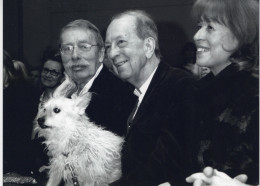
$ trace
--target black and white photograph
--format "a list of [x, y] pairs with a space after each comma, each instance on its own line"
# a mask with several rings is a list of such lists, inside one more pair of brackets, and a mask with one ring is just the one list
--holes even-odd
[[2, 151], [1, 158], [2, 175], [0, 180], [4, 186], [255, 186], [259, 185], [259, 0], [24, 0], [3, 0], [1, 4], [2, 22], [2, 76], [3, 80], [2, 99]]

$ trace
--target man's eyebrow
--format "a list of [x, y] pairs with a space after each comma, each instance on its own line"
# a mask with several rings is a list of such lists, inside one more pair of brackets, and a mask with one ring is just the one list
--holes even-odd
[[83, 44], [81, 43], [89, 43], [87, 44], [92, 43], [90, 41], [86, 40], [82, 40], [77, 43]]
[[[89, 43], [87, 44], [91, 43], [87, 40], [83, 40], [79, 41], [75, 44], [80, 44]], [[61, 45], [73, 45], [75, 43], [69, 42], [67, 43], [61, 43]]]
[[61, 45], [74, 45], [71, 43], [61, 43]]
[[[127, 37], [123, 35], [120, 35], [118, 36], [112, 39], [117, 40]], [[112, 42], [108, 41], [105, 41], [105, 45], [107, 43], [108, 44]]]

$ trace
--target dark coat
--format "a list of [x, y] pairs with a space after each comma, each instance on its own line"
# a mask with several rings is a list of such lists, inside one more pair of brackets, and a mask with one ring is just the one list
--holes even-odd
[[89, 91], [93, 93], [91, 101], [89, 105], [86, 110], [86, 113], [90, 120], [94, 122], [98, 125], [100, 125], [104, 127], [108, 130], [113, 132], [121, 136], [126, 135], [126, 124], [129, 114], [130, 114], [136, 99], [132, 93], [133, 87], [116, 77], [104, 66], [98, 76], [94, 81]]
[[199, 135], [202, 139], [199, 149], [198, 158], [200, 168], [207, 166], [211, 166], [230, 175], [232, 177], [236, 176], [239, 174], [247, 174], [249, 178], [249, 183], [253, 184], [257, 184], [259, 177], [259, 96], [258, 78], [253, 77], [249, 72], [243, 71], [238, 71], [235, 65], [231, 64], [214, 77], [212, 73], [208, 75], [200, 81], [200, 86], [199, 97], [203, 107], [200, 109], [205, 112], [201, 113], [204, 116], [199, 129]]
[[15, 82], [11, 82], [9, 86], [3, 91], [3, 173], [11, 172], [15, 172], [24, 175], [30, 175], [30, 171], [34, 168], [31, 151], [33, 151], [31, 141], [32, 124], [33, 119], [37, 112], [38, 100], [36, 92], [32, 86], [28, 83], [24, 81], [19, 81]]
[[192, 139], [193, 124], [189, 121], [193, 117], [191, 113], [193, 102], [190, 98], [194, 91], [193, 79], [185, 72], [167, 65], [161, 62], [158, 67], [138, 110], [126, 137], [126, 142], [123, 150], [122, 167], [123, 177], [111, 185], [142, 186], [151, 186], [160, 184], [164, 182], [169, 182], [173, 185], [184, 185], [185, 177], [189, 175], [188, 168], [185, 163], [190, 164], [189, 153], [185, 150]]

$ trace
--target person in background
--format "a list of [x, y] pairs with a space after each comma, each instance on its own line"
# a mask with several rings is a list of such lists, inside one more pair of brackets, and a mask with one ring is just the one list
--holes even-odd
[[62, 82], [63, 77], [64, 79], [64, 68], [62, 64], [61, 57], [57, 52], [54, 51], [44, 58], [43, 60], [43, 65], [41, 73], [41, 82], [43, 90], [43, 93], [41, 94], [39, 106], [42, 106], [52, 95], [57, 86], [59, 86]]
[[40, 90], [40, 86], [41, 82], [40, 83], [41, 79], [40, 81], [41, 73], [41, 67], [32, 67], [29, 71], [29, 75], [31, 84], [36, 88]]
[[194, 95], [194, 81], [191, 75], [179, 69], [173, 68], [161, 61], [158, 40], [158, 34], [157, 27], [152, 19], [146, 12], [139, 10], [131, 10], [119, 14], [113, 17], [107, 29], [105, 46], [108, 58], [120, 79], [128, 82], [135, 87], [134, 93], [137, 97], [136, 107], [132, 107], [132, 114], [129, 115], [128, 122], [123, 123], [127, 129], [126, 141], [122, 151], [122, 177], [110, 185], [129, 186], [146, 186], [157, 185], [166, 181], [170, 182], [173, 185], [181, 185], [185, 184], [185, 176], [189, 171], [190, 159], [191, 141], [194, 124], [193, 116], [191, 111], [193, 107], [192, 95]]
[[[48, 55], [44, 55], [43, 60], [42, 58], [43, 64], [41, 72], [41, 88], [39, 98], [38, 106], [38, 110], [42, 108], [42, 107], [48, 100], [48, 99], [52, 97], [53, 93], [58, 86], [62, 83], [62, 79], [64, 78], [64, 67], [63, 67], [60, 55], [54, 50], [48, 52]], [[32, 139], [36, 138], [35, 137], [34, 128], [32, 131]]]
[[86, 113], [90, 119], [93, 122], [104, 127], [109, 130], [123, 137], [126, 133], [126, 127], [124, 124], [127, 120], [129, 114], [134, 103], [134, 98], [131, 93], [129, 88], [130, 86], [119, 79], [110, 72], [103, 64], [104, 54], [105, 56], [104, 42], [101, 36], [99, 29], [89, 21], [80, 19], [71, 22], [62, 28], [60, 35], [60, 52], [64, 68], [66, 73], [76, 84], [77, 90], [70, 96], [73, 99], [80, 95], [88, 92], [92, 93], [91, 101], [86, 110]]
[[18, 79], [21, 79], [19, 80], [23, 79], [24, 81], [28, 81], [30, 80], [27, 69], [26, 65], [22, 62], [17, 60], [13, 60], [14, 66], [17, 72]]
[[[198, 171], [208, 166], [219, 171], [224, 172], [232, 178], [242, 173], [248, 175], [248, 184], [259, 184], [259, 81], [258, 77], [259, 55], [259, 3], [254, 0], [197, 0], [192, 8], [193, 16], [198, 23], [198, 31], [194, 36], [194, 40], [197, 47], [197, 52], [196, 63], [201, 66], [209, 67], [212, 72], [200, 80], [199, 99], [202, 105], [203, 117], [198, 132], [198, 137], [200, 138], [199, 151], [197, 155]], [[201, 176], [189, 178], [188, 181], [197, 186], [203, 184], [218, 186], [223, 185], [216, 183], [215, 175], [205, 176], [213, 179], [204, 179], [205, 171], [197, 174]]]
[[[64, 73], [64, 70], [61, 59], [60, 54], [56, 52], [58, 51], [53, 50], [49, 50], [48, 55], [44, 55], [42, 61], [43, 61], [43, 65], [41, 73], [41, 95], [39, 96], [38, 109], [38, 110], [42, 109], [43, 105], [52, 97], [53, 93], [58, 86], [60, 85], [62, 80], [64, 76], [63, 71]], [[33, 147], [33, 151], [32, 153], [34, 158], [35, 170], [35, 175], [37, 179], [38, 182], [43, 182], [46, 178], [43, 165], [47, 165], [48, 163], [48, 159], [49, 159], [46, 151], [45, 150], [46, 148], [44, 144], [41, 143], [45, 140], [42, 138], [36, 138], [35, 129], [34, 131], [35, 126], [33, 126], [31, 139], [32, 141]]]
[[192, 42], [187, 42], [183, 48], [181, 54], [182, 54], [183, 62], [181, 68], [191, 73], [195, 76], [196, 79], [200, 79], [206, 75], [210, 72], [210, 69], [206, 67], [201, 67], [196, 64], [196, 45]]
[[18, 74], [21, 73], [15, 70], [13, 59], [4, 49], [3, 54], [3, 173], [17, 173], [21, 175], [31, 175], [31, 172], [34, 168], [34, 163], [31, 156], [32, 146], [30, 139], [31, 134], [32, 121], [37, 112], [37, 99], [36, 94], [33, 88], [24, 78], [20, 78]]

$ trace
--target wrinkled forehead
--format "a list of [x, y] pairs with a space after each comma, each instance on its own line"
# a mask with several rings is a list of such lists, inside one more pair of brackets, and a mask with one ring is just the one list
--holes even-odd
[[109, 31], [116, 28], [119, 29], [129, 29], [127, 30], [131, 29], [132, 30], [136, 28], [136, 18], [134, 16], [128, 15], [123, 15], [123, 16], [116, 18], [112, 21], [108, 27], [108, 31]]
[[136, 18], [132, 16], [128, 15], [124, 15], [124, 16], [117, 18], [116, 18], [112, 21], [108, 27], [106, 34], [106, 41], [117, 38], [118, 37], [126, 37], [130, 35], [136, 35]]

